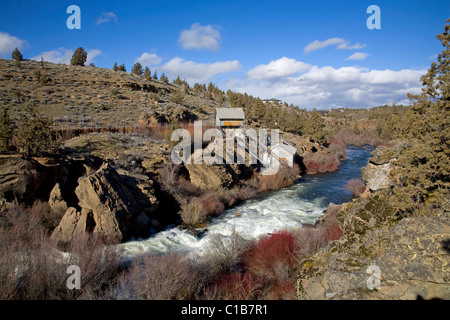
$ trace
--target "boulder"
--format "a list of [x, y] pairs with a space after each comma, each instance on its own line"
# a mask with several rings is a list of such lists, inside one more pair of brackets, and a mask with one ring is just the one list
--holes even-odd
[[86, 220], [87, 215], [86, 212], [80, 212], [75, 209], [77, 208], [69, 207], [63, 216], [58, 226], [54, 230], [51, 236], [52, 239], [65, 243], [70, 242], [73, 236], [78, 233], [83, 233], [86, 229]]
[[3, 203], [17, 202], [31, 205], [36, 199], [47, 201], [50, 192], [56, 182], [65, 180], [68, 174], [68, 170], [64, 166], [57, 164], [45, 162], [41, 163], [33, 159], [27, 160], [19, 156], [0, 156], [0, 197]]
[[62, 218], [68, 208], [68, 204], [67, 203], [63, 197], [60, 183], [57, 183], [54, 187], [50, 193], [48, 204], [57, 217], [58, 217]]
[[362, 170], [362, 179], [370, 190], [374, 191], [387, 188], [392, 184], [389, 178], [389, 174], [391, 170], [391, 166], [390, 162], [378, 165], [370, 162]]
[[[149, 231], [151, 226], [150, 220], [143, 219], [141, 215], [138, 220], [136, 217], [147, 207], [151, 207], [151, 201], [144, 195], [140, 189], [124, 182], [116, 170], [106, 163], [98, 170], [94, 173], [80, 180], [75, 192], [79, 200], [79, 205], [83, 211], [92, 212], [92, 219], [91, 228], [94, 233], [98, 233], [104, 236], [125, 240], [137, 233], [141, 234], [145, 231]], [[131, 224], [134, 220], [139, 222], [135, 225]]]

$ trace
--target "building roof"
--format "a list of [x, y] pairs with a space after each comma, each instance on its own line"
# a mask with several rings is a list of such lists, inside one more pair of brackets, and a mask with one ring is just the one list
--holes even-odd
[[293, 155], [295, 155], [297, 153], [297, 149], [294, 147], [284, 142], [281, 142], [271, 147], [271, 149], [272, 151], [278, 148], [282, 149]]
[[237, 119], [244, 120], [245, 118], [244, 112], [242, 108], [216, 108], [216, 116], [220, 119]]

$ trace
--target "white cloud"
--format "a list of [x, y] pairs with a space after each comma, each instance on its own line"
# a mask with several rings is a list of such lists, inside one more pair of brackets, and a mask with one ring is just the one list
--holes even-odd
[[118, 22], [117, 16], [114, 12], [110, 11], [111, 12], [102, 12], [101, 15], [97, 21], [96, 24], [99, 25], [103, 23], [107, 23], [112, 21], [117, 22]]
[[341, 44], [337, 46], [337, 49], [346, 50], [361, 49], [365, 47], [367, 45], [358, 43], [352, 44], [350, 44], [350, 43], [346, 41]]
[[365, 60], [368, 56], [369, 54], [367, 53], [357, 52], [351, 55], [347, 58], [344, 60]]
[[41, 59], [41, 54], [43, 59], [43, 60], [49, 62], [63, 64], [70, 64], [70, 60], [75, 50], [71, 49], [66, 49], [62, 47], [60, 49], [54, 50], [46, 51], [30, 59], [33, 60], [40, 61]]
[[[41, 61], [41, 54], [44, 61], [61, 64], [65, 64], [69, 65], [72, 57], [75, 51], [74, 49], [67, 49], [62, 47], [55, 50], [46, 51], [30, 59], [32, 60]], [[98, 49], [87, 50], [87, 58], [86, 65], [94, 61], [97, 56], [101, 55], [102, 51]]]
[[345, 50], [360, 49], [365, 47], [367, 45], [358, 43], [352, 44], [348, 41], [342, 38], [329, 38], [329, 39], [322, 41], [316, 40], [310, 43], [304, 47], [304, 53], [308, 53], [312, 51], [318, 50], [326, 47], [329, 46], [337, 45], [337, 49]]
[[178, 43], [185, 49], [209, 50], [216, 51], [220, 49], [219, 43], [221, 39], [220, 33], [214, 26], [210, 25], [203, 26], [197, 23], [191, 25], [190, 29], [186, 29], [182, 31], [178, 40]]
[[[264, 81], [248, 75], [255, 69], [250, 70], [243, 81], [228, 82], [226, 89], [239, 91], [263, 98], [275, 97], [303, 108], [313, 108], [324, 109], [332, 107], [371, 107], [394, 102], [408, 104], [407, 93], [420, 93], [421, 88], [420, 77], [427, 71], [407, 69], [399, 70], [372, 70], [367, 68], [353, 67], [347, 67], [335, 68], [331, 66], [311, 66], [296, 73], [288, 73], [284, 76], [270, 78], [271, 81]], [[290, 62], [291, 66], [302, 61]]]
[[27, 41], [23, 40], [4, 32], [0, 32], [0, 57], [11, 58], [11, 55], [13, 51], [14, 51], [16, 47], [20, 50], [28, 49], [29, 45]]
[[153, 53], [143, 52], [140, 57], [137, 58], [136, 61], [137, 62], [141, 63], [141, 65], [146, 66], [158, 65], [162, 60], [159, 56]]
[[285, 57], [280, 58], [280, 59], [272, 61], [270, 63], [263, 65], [259, 65], [247, 72], [247, 77], [258, 80], [263, 80], [276, 78], [288, 76], [304, 71], [310, 68], [310, 65], [303, 62], [292, 59]]
[[163, 72], [167, 75], [173, 77], [179, 76], [192, 84], [197, 82], [202, 83], [209, 81], [213, 77], [219, 74], [240, 70], [241, 66], [238, 60], [228, 61], [221, 61], [210, 63], [199, 63], [192, 61], [187, 61], [179, 57], [175, 57], [166, 63], [158, 67], [158, 73]]
[[93, 62], [96, 57], [102, 54], [102, 51], [98, 49], [92, 49], [87, 51], [87, 59], [86, 63], [87, 65]]

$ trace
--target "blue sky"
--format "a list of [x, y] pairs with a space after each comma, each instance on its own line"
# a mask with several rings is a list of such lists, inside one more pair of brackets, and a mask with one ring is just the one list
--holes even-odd
[[[0, 57], [9, 58], [14, 47], [18, 46], [26, 59], [38, 59], [42, 53], [44, 60], [67, 64], [74, 50], [80, 45], [88, 51], [88, 59], [98, 67], [111, 68], [114, 62], [125, 63], [128, 71], [137, 60], [159, 74], [163, 72], [171, 79], [179, 75], [191, 84], [213, 82], [223, 89], [244, 92], [263, 98], [275, 97], [302, 107], [324, 109], [332, 107], [369, 107], [386, 103], [407, 103], [406, 93], [420, 91], [419, 79], [442, 49], [435, 35], [442, 32], [446, 19], [450, 17], [450, 2], [441, 0], [415, 1], [342, 0], [318, 1], [221, 0], [185, 1], [178, 0], [136, 1], [10, 1], [3, 3], [0, 15]], [[81, 30], [69, 30], [66, 25], [68, 6], [75, 4], [81, 8]], [[367, 29], [366, 22], [371, 14], [365, 13], [369, 5], [377, 5], [381, 11], [381, 29]]]

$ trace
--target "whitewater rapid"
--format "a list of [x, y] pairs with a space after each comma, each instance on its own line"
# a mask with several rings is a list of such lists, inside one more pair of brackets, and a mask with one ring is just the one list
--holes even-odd
[[202, 236], [196, 237], [187, 230], [182, 230], [176, 226], [171, 226], [147, 239], [132, 240], [117, 246], [118, 252], [122, 259], [127, 260], [141, 254], [160, 254], [169, 252], [182, 251], [187, 254], [202, 255], [213, 236], [219, 236], [226, 241], [233, 231], [246, 240], [255, 240], [279, 230], [295, 229], [305, 224], [314, 224], [331, 202], [338, 204], [351, 200], [351, 193], [344, 188], [346, 182], [352, 178], [360, 177], [361, 169], [367, 162], [371, 148], [347, 148], [347, 160], [343, 161], [339, 170], [335, 172], [304, 177], [291, 187], [258, 196], [226, 211], [220, 217], [212, 218]]

